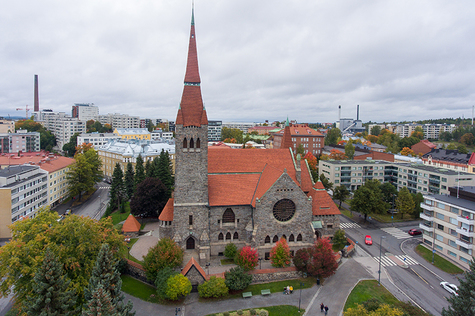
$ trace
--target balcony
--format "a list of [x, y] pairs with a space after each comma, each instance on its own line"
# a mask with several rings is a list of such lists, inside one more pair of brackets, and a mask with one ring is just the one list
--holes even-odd
[[423, 223], [421, 223], [419, 224], [419, 228], [420, 228], [428, 232], [433, 232], [434, 230], [434, 228]]
[[467, 249], [471, 249], [473, 248], [473, 244], [466, 241], [464, 241], [460, 239], [456, 239], [456, 244], [463, 247]]
[[422, 203], [420, 204], [421, 208], [422, 208], [429, 211], [434, 211], [434, 206], [425, 204], [426, 203]]
[[469, 237], [474, 237], [475, 235], [475, 233], [472, 231], [467, 230], [469, 229], [461, 228], [456, 228], [456, 232], [459, 234]]
[[426, 213], [422, 212], [421, 214], [420, 212], [420, 218], [426, 220], [430, 222], [433, 221], [433, 215]]
[[468, 225], [473, 225], [475, 224], [475, 220], [473, 219], [468, 218], [463, 216], [457, 216], [457, 220], [462, 223], [464, 223]]

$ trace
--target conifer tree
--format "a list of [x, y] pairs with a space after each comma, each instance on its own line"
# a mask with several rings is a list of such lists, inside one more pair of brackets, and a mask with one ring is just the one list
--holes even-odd
[[145, 166], [145, 177], [147, 178], [151, 178], [153, 173], [153, 164], [149, 161], [151, 160], [147, 160]]
[[145, 172], [144, 168], [143, 159], [139, 153], [139, 155], [136, 160], [135, 171], [134, 183], [136, 188], [143, 180], [145, 180]]
[[24, 301], [26, 314], [31, 316], [42, 315], [76, 315], [77, 313], [74, 307], [76, 303], [77, 298], [74, 290], [67, 290], [70, 282], [63, 274], [63, 270], [61, 264], [51, 250], [47, 248], [43, 262], [41, 266], [35, 274], [33, 281], [33, 293]]
[[131, 199], [133, 194], [135, 190], [134, 176], [134, 172], [133, 167], [131, 162], [128, 162], [126, 171], [124, 179], [124, 183], [127, 196], [128, 199]]
[[112, 316], [121, 315], [114, 306], [112, 302], [111, 297], [108, 291], [104, 289], [104, 286], [100, 283], [97, 288], [93, 291], [90, 299], [86, 303], [83, 307], [82, 316]]
[[445, 307], [442, 311], [442, 316], [456, 316], [475, 315], [475, 261], [472, 259], [470, 263], [470, 270], [464, 272], [464, 277], [459, 279], [460, 283], [459, 287], [458, 296], [452, 295], [447, 299], [451, 306], [450, 305], [446, 311]]
[[111, 188], [110, 191], [111, 203], [113, 207], [120, 206], [125, 196], [125, 189], [123, 177], [123, 172], [119, 163], [116, 163], [113, 173], [112, 178]]
[[159, 169], [154, 172], [158, 175], [157, 176], [161, 181], [167, 188], [169, 193], [169, 198], [171, 195], [171, 193], [173, 189], [174, 183], [173, 177], [172, 174], [172, 170], [169, 156], [168, 152], [162, 149], [162, 150], [159, 157], [157, 169]]
[[155, 156], [153, 160], [151, 164], [152, 164], [152, 166], [151, 177], [155, 178], [159, 178], [159, 157]]

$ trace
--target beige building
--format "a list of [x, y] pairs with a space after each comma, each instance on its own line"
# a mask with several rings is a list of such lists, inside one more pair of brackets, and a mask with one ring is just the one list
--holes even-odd
[[15, 131], [15, 124], [13, 120], [1, 119], [0, 120], [0, 133], [14, 133]]
[[145, 128], [117, 128], [112, 132], [115, 134], [119, 136], [123, 139], [126, 140], [136, 139], [137, 140], [151, 140], [151, 133]]

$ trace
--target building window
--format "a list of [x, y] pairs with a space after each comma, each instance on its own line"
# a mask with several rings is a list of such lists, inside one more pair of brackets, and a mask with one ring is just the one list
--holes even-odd
[[200, 148], [200, 140], [198, 137], [196, 144], [196, 148]]
[[287, 238], [285, 234], [283, 235], [282, 236], [283, 239], [287, 240]]
[[457, 246], [456, 242], [452, 240], [448, 240], [448, 244], [452, 247], [457, 248]]
[[189, 224], [190, 226], [193, 225], [193, 215], [189, 215]]
[[233, 235], [233, 240], [238, 240], [239, 238], [238, 232], [235, 232]]
[[440, 224], [437, 224], [437, 227], [438, 229], [443, 231], [444, 230], [444, 226]]
[[294, 216], [295, 212], [295, 206], [294, 202], [288, 199], [282, 199], [275, 204], [273, 208], [273, 214], [275, 218], [279, 221], [283, 222], [288, 221]]
[[443, 242], [443, 236], [441, 235], [435, 234], [435, 238], [438, 240]]
[[449, 217], [449, 221], [451, 224], [458, 225], [458, 222], [456, 218], [453, 218]]
[[293, 234], [292, 233], [289, 237], [289, 242], [294, 242], [295, 239]]
[[273, 238], [273, 243], [275, 243], [279, 240], [277, 235], [276, 234]]
[[218, 241], [222, 241], [224, 238], [223, 232], [222, 234], [221, 232], [218, 236]]
[[234, 223], [235, 221], [235, 215], [231, 208], [227, 208], [223, 214], [222, 218], [222, 222], [225, 223]]
[[454, 252], [448, 251], [448, 254], [456, 258], [457, 256]]
[[435, 245], [435, 248], [439, 250], [439, 251], [443, 251], [443, 247], [439, 246], [440, 245]]
[[226, 240], [231, 240], [231, 233], [228, 232], [226, 235]]
[[266, 236], [265, 239], [265, 243], [270, 243], [270, 236]]
[[436, 213], [436, 217], [439, 219], [444, 220], [444, 215], [440, 213]]
[[300, 233], [297, 237], [297, 242], [301, 242], [302, 240], [302, 236]]
[[186, 136], [183, 141], [183, 148], [187, 148], [187, 141]]

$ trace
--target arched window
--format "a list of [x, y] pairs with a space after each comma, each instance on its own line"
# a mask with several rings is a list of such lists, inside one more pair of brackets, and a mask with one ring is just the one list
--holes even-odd
[[200, 148], [200, 139], [198, 138], [196, 142], [196, 148]]
[[231, 235], [229, 231], [226, 235], [226, 240], [231, 240]]
[[275, 243], [279, 240], [277, 235], [276, 234], [273, 238], [273, 243]]
[[302, 240], [302, 236], [300, 233], [297, 237], [297, 242], [301, 242]]
[[194, 148], [194, 141], [192, 137], [190, 140], [190, 148]]
[[233, 240], [238, 240], [239, 238], [238, 232], [235, 232], [233, 235]]
[[265, 239], [265, 243], [270, 243], [270, 236], [266, 236]]
[[218, 241], [220, 241], [224, 239], [224, 237], [223, 233], [220, 233], [218, 236]]
[[292, 233], [289, 237], [289, 242], [294, 242], [295, 240], [294, 241], [294, 236]]
[[234, 223], [235, 221], [235, 215], [232, 209], [231, 208], [227, 208], [223, 214], [222, 221], [224, 223]]
[[287, 239], [287, 238], [285, 234], [281, 237], [284, 238], [286, 241]]
[[186, 136], [183, 141], [183, 148], [187, 148], [187, 141]]

